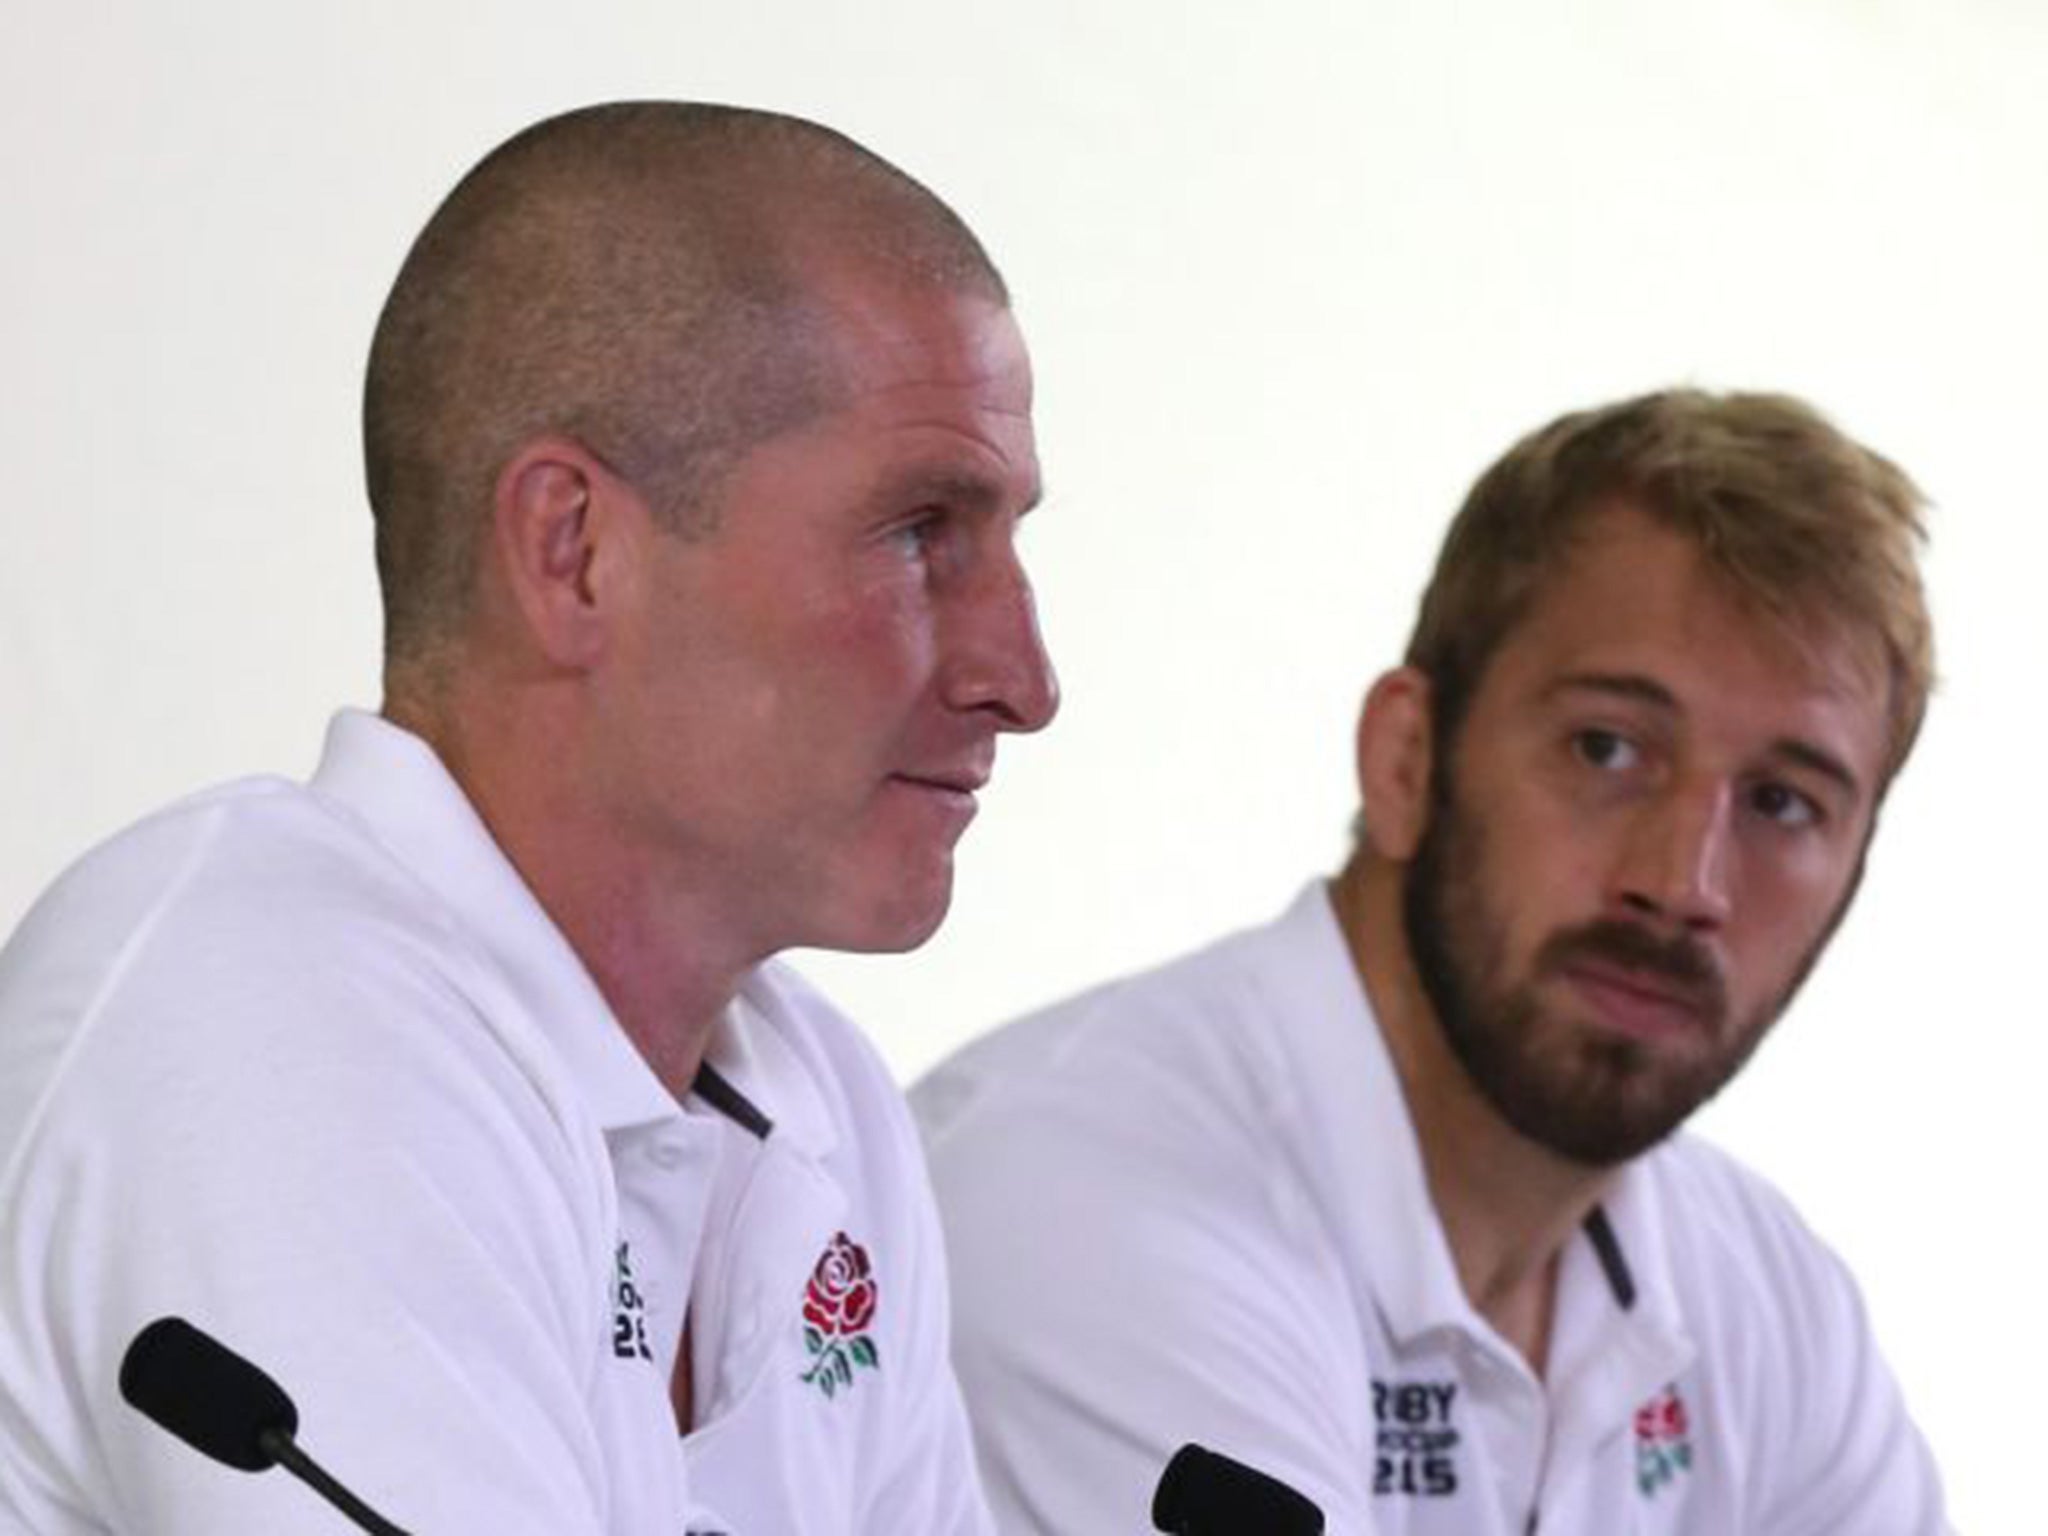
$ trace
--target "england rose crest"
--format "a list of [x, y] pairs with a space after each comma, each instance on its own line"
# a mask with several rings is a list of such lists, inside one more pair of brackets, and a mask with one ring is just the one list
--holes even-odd
[[841, 1231], [826, 1246], [808, 1283], [802, 1307], [805, 1342], [810, 1362], [800, 1380], [815, 1385], [829, 1398], [854, 1384], [856, 1370], [880, 1368], [877, 1347], [868, 1333], [878, 1307], [878, 1285], [866, 1250]]
[[1682, 1473], [1691, 1470], [1693, 1458], [1689, 1420], [1684, 1403], [1674, 1384], [1637, 1410], [1634, 1423], [1637, 1457], [1637, 1479], [1640, 1493], [1651, 1497]]

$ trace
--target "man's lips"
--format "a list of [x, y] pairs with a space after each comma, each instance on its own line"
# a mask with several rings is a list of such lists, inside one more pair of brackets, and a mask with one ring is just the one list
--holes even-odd
[[910, 791], [918, 801], [941, 813], [958, 832], [978, 813], [977, 793], [988, 781], [987, 768], [970, 764], [904, 771], [891, 775], [890, 782], [899, 788]]
[[963, 833], [980, 812], [976, 792], [986, 781], [986, 774], [966, 769], [923, 769], [891, 775], [887, 784], [900, 794], [898, 803], [910, 806], [923, 835], [937, 835], [949, 845]]
[[1639, 1038], [1660, 1038], [1703, 1031], [1711, 1026], [1717, 1009], [1713, 1000], [1693, 985], [1653, 971], [1597, 960], [1579, 960], [1560, 967], [1561, 975], [1610, 1027]]
[[902, 772], [892, 775], [894, 779], [915, 787], [957, 794], [971, 797], [986, 785], [989, 776], [986, 770], [962, 768]]

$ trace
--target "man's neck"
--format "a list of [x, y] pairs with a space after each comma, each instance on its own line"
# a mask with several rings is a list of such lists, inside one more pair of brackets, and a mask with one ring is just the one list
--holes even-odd
[[1361, 857], [1330, 887], [1334, 908], [1388, 1047], [1416, 1133], [1428, 1186], [1464, 1292], [1473, 1306], [1524, 1358], [1540, 1380], [1547, 1367], [1560, 1255], [1612, 1182], [1613, 1173], [1570, 1163], [1515, 1132], [1475, 1088], [1445, 1039], [1409, 954], [1400, 906], [1400, 869]]
[[508, 743], [574, 740], [529, 719], [515, 723], [499, 718], [507, 706], [440, 711], [424, 718], [386, 701], [385, 717], [428, 740], [499, 846], [584, 965], [631, 1042], [661, 1083], [679, 1101], [689, 1093], [720, 1017], [757, 958], [724, 939], [724, 918], [717, 905], [663, 882], [648, 850], [618, 846], [615, 832], [594, 815], [574, 762], [563, 756], [540, 764]]

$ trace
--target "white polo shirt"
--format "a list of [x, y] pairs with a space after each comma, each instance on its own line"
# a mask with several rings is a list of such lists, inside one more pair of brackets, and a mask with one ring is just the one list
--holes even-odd
[[1015, 1024], [966, 1049], [915, 1088], [956, 1278], [956, 1355], [999, 1528], [1012, 1534], [1141, 1531], [1160, 1470], [1179, 1444], [1194, 1440], [1271, 1472], [1320, 1503], [1336, 1536], [1546, 1536], [1684, 1532], [1688, 1536], [1930, 1536], [1944, 1527], [1935, 1469], [1871, 1340], [1852, 1280], [1773, 1190], [1706, 1145], [1682, 1136], [1635, 1162], [1562, 1259], [1548, 1382], [1541, 1382], [1466, 1300], [1430, 1197], [1400, 1085], [1322, 886], [1313, 886], [1277, 922]]
[[[185, 801], [113, 839], [57, 882], [0, 955], [0, 1532], [331, 1533], [339, 1517], [280, 1472], [254, 1478], [207, 1461], [122, 1403], [115, 1384], [127, 1342], [157, 1315], [183, 1315], [270, 1370], [298, 1402], [302, 1445], [390, 1518], [422, 1536], [648, 1536], [985, 1531], [946, 1346], [944, 1275], [922, 1162], [898, 1092], [857, 1031], [783, 968], [757, 970], [720, 1024], [697, 1089], [679, 1105], [641, 1062], [580, 964], [427, 746], [374, 716], [340, 715], [311, 785], [252, 779]], [[692, 1317], [695, 1430], [680, 1438], [668, 1393], [686, 1306]]]

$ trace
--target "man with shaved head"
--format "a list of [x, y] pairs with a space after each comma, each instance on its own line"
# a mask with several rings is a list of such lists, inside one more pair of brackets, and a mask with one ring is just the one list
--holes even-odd
[[181, 1316], [269, 1369], [295, 1397], [313, 1451], [399, 1526], [460, 1534], [957, 1532], [988, 1529], [946, 1351], [945, 1277], [919, 1152], [889, 1075], [854, 1028], [770, 957], [791, 946], [906, 950], [935, 930], [999, 735], [1044, 726], [1057, 704], [1014, 537], [1038, 492], [1027, 361], [1001, 279], [966, 225], [916, 181], [831, 130], [771, 113], [635, 102], [558, 116], [501, 145], [456, 187], [415, 243], [376, 327], [365, 396], [366, 465], [387, 631], [383, 708], [337, 716], [311, 782], [244, 781], [177, 804], [87, 855], [36, 905], [0, 961], [0, 1527], [57, 1534], [332, 1531], [337, 1517], [284, 1478], [248, 1479], [194, 1453], [125, 1405], [116, 1386], [131, 1339], [155, 1317]]

